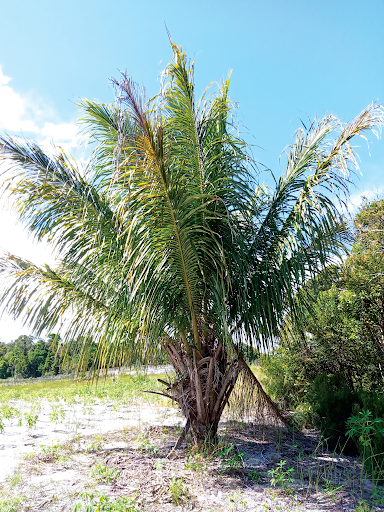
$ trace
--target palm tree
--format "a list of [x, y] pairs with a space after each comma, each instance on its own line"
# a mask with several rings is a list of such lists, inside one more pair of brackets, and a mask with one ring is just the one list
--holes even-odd
[[229, 78], [213, 94], [194, 100], [194, 66], [173, 43], [174, 58], [164, 72], [159, 96], [147, 102], [144, 91], [124, 74], [114, 82], [118, 92], [116, 104], [108, 105], [85, 100], [80, 103], [83, 112], [82, 125], [94, 144], [92, 157], [83, 170], [61, 150], [49, 157], [37, 144], [7, 136], [0, 140], [4, 169], [4, 190], [10, 192], [21, 220], [36, 237], [52, 243], [60, 257], [57, 268], [43, 267], [9, 254], [2, 258], [0, 270], [3, 277], [2, 303], [8, 312], [32, 325], [36, 333], [51, 332], [62, 323], [66, 340], [82, 339], [80, 364], [87, 359], [88, 339], [98, 343], [94, 369], [122, 365], [138, 357], [147, 361], [158, 348], [165, 351], [176, 372], [174, 382], [164, 382], [164, 394], [177, 401], [196, 442], [206, 436], [215, 436], [221, 414], [241, 373], [255, 379], [237, 347], [244, 342], [260, 347], [276, 337], [287, 311], [298, 323], [306, 306], [295, 301], [296, 290], [344, 251], [348, 232], [334, 201], [348, 191], [348, 172], [357, 165], [349, 139], [383, 123], [383, 107], [371, 105], [345, 127], [331, 114], [298, 131], [288, 153], [287, 169], [272, 192], [258, 183], [258, 173], [247, 144], [238, 133], [232, 102], [228, 98]]

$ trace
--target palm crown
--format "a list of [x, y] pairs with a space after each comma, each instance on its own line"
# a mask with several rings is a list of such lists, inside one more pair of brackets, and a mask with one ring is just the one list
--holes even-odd
[[[215, 422], [243, 364], [232, 349], [241, 339], [255, 345], [265, 344], [276, 335], [287, 310], [299, 322], [302, 308], [295, 301], [296, 289], [343, 251], [348, 232], [333, 200], [347, 192], [348, 173], [356, 164], [349, 139], [383, 123], [383, 107], [371, 105], [345, 127], [332, 115], [299, 130], [289, 150], [287, 167], [272, 193], [256, 183], [256, 170], [247, 145], [239, 135], [228, 94], [229, 77], [216, 92], [195, 103], [193, 66], [184, 53], [173, 44], [174, 59], [164, 72], [161, 90], [156, 98], [146, 102], [144, 91], [125, 75], [114, 81], [120, 95], [113, 106], [82, 100], [83, 126], [96, 146], [84, 171], [62, 151], [48, 157], [37, 144], [5, 136], [0, 142], [1, 152], [7, 163], [4, 173], [4, 190], [10, 191], [21, 219], [38, 239], [45, 238], [55, 246], [60, 258], [56, 269], [42, 268], [10, 254], [1, 259], [1, 273], [5, 276], [2, 297], [3, 305], [16, 316], [22, 316], [38, 331], [57, 329], [63, 318], [67, 339], [91, 339], [98, 344], [96, 366], [106, 367], [123, 364], [138, 355], [144, 359], [160, 346], [166, 350], [173, 365], [188, 384], [188, 400], [176, 394], [177, 385], [168, 383], [168, 393], [178, 400], [188, 419], [210, 422], [216, 409]], [[187, 413], [193, 400], [195, 413]], [[331, 139], [331, 133], [339, 130], [339, 135]]]

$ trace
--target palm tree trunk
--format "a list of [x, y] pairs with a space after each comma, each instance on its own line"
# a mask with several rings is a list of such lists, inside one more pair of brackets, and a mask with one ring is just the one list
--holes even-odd
[[176, 372], [176, 380], [172, 383], [159, 380], [167, 386], [167, 395], [172, 397], [179, 405], [187, 421], [188, 427], [191, 431], [193, 441], [196, 445], [207, 439], [212, 440], [216, 438], [219, 421], [225, 406], [234, 387], [242, 367], [241, 361], [236, 357], [229, 361], [227, 355], [219, 343], [215, 343], [203, 344], [207, 354], [203, 358], [194, 348], [188, 355], [183, 344], [173, 341], [167, 343], [164, 347]]

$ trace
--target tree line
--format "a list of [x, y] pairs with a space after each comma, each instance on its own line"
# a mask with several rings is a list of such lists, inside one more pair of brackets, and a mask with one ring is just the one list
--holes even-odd
[[0, 342], [0, 379], [6, 379], [10, 377], [21, 378], [34, 378], [49, 375], [56, 375], [62, 373], [67, 373], [70, 369], [68, 364], [62, 364], [57, 350], [60, 343], [60, 337], [55, 334], [50, 334], [45, 340], [31, 335], [21, 335], [15, 340], [9, 343]]

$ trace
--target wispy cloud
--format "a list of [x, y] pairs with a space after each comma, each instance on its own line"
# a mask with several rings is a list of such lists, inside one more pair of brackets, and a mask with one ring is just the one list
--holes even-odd
[[24, 136], [33, 138], [46, 147], [51, 141], [58, 145], [68, 148], [73, 147], [77, 145], [77, 128], [74, 123], [56, 122], [52, 120], [60, 118], [57, 114], [32, 92], [25, 94], [19, 93], [16, 88], [12, 87], [10, 83], [12, 79], [5, 75], [0, 66], [0, 131], [11, 133], [23, 133]]
[[351, 194], [349, 200], [348, 204], [348, 208], [349, 212], [353, 215], [357, 212], [362, 204], [366, 200], [371, 201], [382, 197], [384, 192], [384, 186], [378, 186], [374, 189], [366, 189], [354, 194]]

